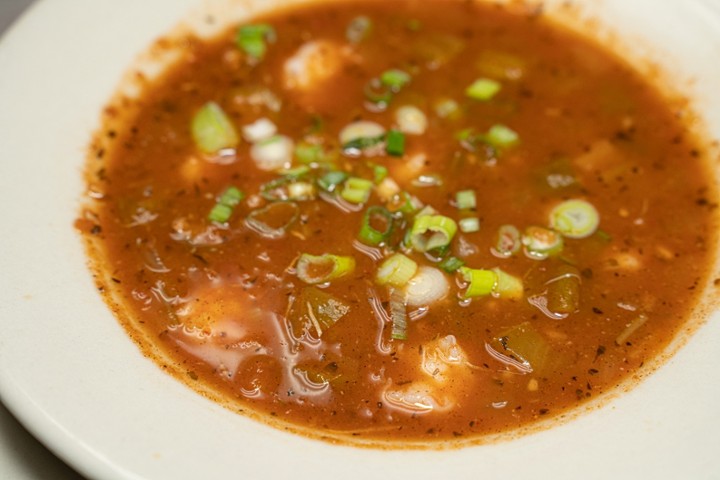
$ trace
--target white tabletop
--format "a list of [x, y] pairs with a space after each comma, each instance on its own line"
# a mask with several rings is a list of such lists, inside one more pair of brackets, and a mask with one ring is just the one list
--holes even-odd
[[[0, 402], [0, 479], [17, 480], [38, 480], [42, 479], [65, 480], [76, 480], [83, 478], [57, 458], [20, 425], [5, 407]], [[35, 0], [0, 0], [0, 35], [9, 27], [12, 22]]]

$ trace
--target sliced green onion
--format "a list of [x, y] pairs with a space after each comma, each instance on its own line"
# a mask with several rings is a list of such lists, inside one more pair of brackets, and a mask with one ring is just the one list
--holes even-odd
[[401, 290], [395, 290], [391, 293], [390, 300], [390, 313], [392, 324], [391, 338], [397, 340], [407, 340], [407, 316], [405, 296]]
[[321, 145], [318, 145], [302, 142], [296, 145], [294, 152], [295, 157], [303, 164], [322, 163], [325, 159], [325, 153]]
[[485, 142], [491, 146], [498, 149], [506, 149], [514, 146], [519, 143], [519, 136], [516, 132], [504, 125], [497, 124], [491, 127], [485, 135], [484, 138]]
[[372, 165], [373, 171], [373, 175], [374, 179], [373, 180], [375, 184], [379, 184], [385, 180], [389, 174], [387, 167], [380, 165]]
[[428, 121], [427, 117], [423, 111], [417, 107], [412, 105], [406, 105], [398, 108], [395, 112], [395, 120], [400, 131], [410, 135], [422, 135], [426, 130], [428, 126]]
[[413, 197], [409, 193], [402, 191], [404, 192], [395, 193], [387, 204], [387, 208], [392, 212], [400, 212], [404, 214], [411, 214], [423, 206]]
[[458, 225], [460, 230], [464, 233], [472, 233], [480, 231], [480, 220], [476, 217], [467, 217], [459, 220]]
[[339, 136], [340, 143], [344, 145], [356, 140], [372, 138], [384, 137], [386, 130], [384, 127], [376, 122], [364, 120], [358, 120], [347, 125], [340, 131]]
[[387, 132], [386, 145], [386, 150], [388, 154], [395, 156], [403, 156], [405, 149], [405, 135], [401, 132], [397, 130], [391, 130]]
[[352, 19], [346, 30], [346, 37], [349, 42], [353, 44], [357, 44], [368, 38], [372, 31], [373, 24], [371, 19], [366, 16], [362, 15]]
[[287, 186], [288, 196], [289, 199], [299, 201], [304, 201], [313, 199], [315, 196], [315, 190], [313, 184], [308, 182], [292, 182]]
[[256, 143], [274, 136], [277, 132], [277, 127], [272, 121], [267, 118], [261, 118], [250, 124], [246, 125], [241, 129], [245, 140], [252, 143]]
[[270, 24], [255, 24], [242, 26], [238, 31], [236, 38], [236, 45], [251, 57], [257, 60], [261, 59], [265, 56], [267, 49], [267, 42], [275, 42], [275, 30]]
[[444, 247], [449, 245], [457, 230], [457, 224], [453, 219], [440, 215], [421, 215], [416, 216], [410, 233], [410, 242], [414, 249], [420, 252], [426, 252], [440, 247]]
[[310, 167], [306, 165], [302, 165], [297, 167], [285, 170], [281, 170], [279, 173], [285, 177], [291, 180], [297, 180], [304, 177], [312, 171]]
[[454, 256], [450, 256], [443, 260], [438, 266], [443, 270], [448, 273], [453, 273], [455, 272], [465, 265], [464, 261]]
[[244, 198], [244, 193], [236, 187], [232, 186], [226, 189], [221, 195], [218, 201], [218, 203], [233, 207], [237, 206]]
[[417, 263], [401, 253], [396, 253], [385, 260], [380, 266], [376, 275], [376, 282], [380, 285], [390, 285], [396, 287], [404, 287], [412, 277], [416, 274], [418, 267]]
[[566, 237], [576, 239], [586, 238], [596, 232], [599, 225], [600, 220], [598, 212], [593, 205], [588, 202], [583, 200], [576, 199], [564, 202], [556, 206], [550, 214], [550, 224], [552, 228]]
[[476, 195], [474, 190], [465, 190], [461, 191], [458, 191], [455, 196], [456, 204], [457, 208], [461, 210], [474, 210], [477, 206]]
[[[377, 185], [375, 190], [379, 198], [383, 201], [387, 203], [391, 202], [394, 197], [400, 192], [400, 188], [395, 180], [388, 176], [385, 176]], [[375, 172], [376, 179], [377, 181], [377, 172]]]
[[534, 259], [541, 260], [545, 259], [551, 256], [559, 254], [563, 249], [564, 244], [562, 236], [558, 232], [542, 227], [533, 226], [526, 228], [522, 238], [522, 242], [525, 247], [525, 251], [528, 256]]
[[374, 184], [372, 181], [356, 177], [350, 177], [345, 182], [342, 190], [340, 194], [342, 198], [351, 203], [360, 204], [367, 202], [370, 196]]
[[[368, 245], [375, 246], [379, 245], [388, 239], [392, 231], [393, 225], [393, 218], [391, 213], [385, 208], [378, 206], [371, 206], [366, 211], [363, 217], [360, 231], [358, 237], [360, 241]], [[375, 228], [380, 224], [380, 228]]]
[[486, 101], [490, 100], [501, 90], [502, 86], [499, 82], [486, 78], [481, 78], [477, 80], [466, 89], [466, 95], [474, 100]]
[[250, 151], [250, 155], [258, 168], [265, 171], [270, 171], [277, 170], [290, 165], [292, 162], [294, 147], [294, 143], [292, 139], [283, 135], [276, 135], [252, 145]]
[[292, 177], [283, 176], [272, 180], [264, 184], [260, 188], [260, 195], [267, 200], [271, 201], [288, 200], [288, 184], [292, 182]]
[[218, 104], [214, 102], [208, 102], [197, 112], [193, 118], [191, 128], [194, 141], [197, 147], [203, 152], [209, 154], [215, 153], [223, 149], [234, 148], [239, 144], [239, 138], [237, 132], [230, 119]]
[[332, 192], [348, 178], [348, 174], [344, 172], [340, 171], [331, 171], [328, 172], [317, 180], [318, 186], [325, 191]]
[[402, 70], [396, 69], [392, 69], [386, 71], [381, 74], [380, 79], [383, 84], [389, 86], [392, 90], [396, 92], [403, 88], [406, 84], [410, 82], [411, 76], [406, 72]]
[[233, 208], [227, 205], [222, 204], [218, 203], [219, 204], [214, 205], [210, 212], [208, 216], [208, 220], [219, 223], [224, 223], [228, 221], [232, 215], [233, 211]]
[[372, 78], [365, 86], [363, 90], [366, 99], [383, 111], [395, 96], [392, 89], [389, 85], [385, 84], [378, 78]]
[[522, 245], [521, 235], [518, 229], [512, 225], [502, 225], [499, 229], [497, 242], [493, 253], [495, 253], [501, 257], [506, 258], [518, 252]]
[[509, 274], [499, 268], [495, 268], [492, 270], [496, 275], [496, 283], [492, 293], [494, 297], [512, 299], [519, 299], [523, 297], [524, 291], [523, 283], [521, 279]]
[[454, 120], [459, 118], [462, 113], [459, 105], [455, 100], [448, 98], [443, 98], [434, 103], [434, 110], [437, 116], [441, 118], [446, 119]]
[[364, 137], [355, 139], [348, 142], [342, 145], [342, 150], [346, 155], [355, 156], [359, 155], [362, 151], [374, 146], [381, 144], [384, 140], [386, 136], [382, 135], [377, 137]]
[[466, 267], [460, 267], [459, 272], [463, 280], [468, 283], [467, 288], [463, 295], [465, 299], [483, 296], [490, 295], [493, 291], [497, 282], [497, 275], [493, 270], [479, 269], [474, 269]]
[[208, 215], [208, 220], [219, 223], [224, 223], [228, 221], [232, 215], [234, 208], [241, 202], [245, 194], [236, 187], [231, 186], [222, 193]]
[[303, 281], [309, 284], [318, 284], [327, 282], [341, 277], [350, 274], [354, 271], [356, 263], [354, 258], [350, 256], [341, 256], [330, 254], [324, 254], [319, 256], [303, 253], [298, 259], [296, 267], [297, 276]]

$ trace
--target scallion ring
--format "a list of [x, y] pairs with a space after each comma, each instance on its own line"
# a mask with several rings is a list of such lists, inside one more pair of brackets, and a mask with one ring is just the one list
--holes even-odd
[[350, 274], [354, 271], [356, 263], [354, 258], [350, 256], [341, 256], [330, 254], [324, 254], [319, 256], [303, 253], [298, 259], [296, 266], [296, 271], [298, 278], [309, 284], [321, 284]]
[[410, 232], [410, 243], [415, 250], [421, 252], [426, 252], [441, 247], [448, 246], [457, 231], [457, 224], [453, 219], [440, 215], [421, 215], [416, 217]]
[[562, 203], [556, 206], [550, 214], [550, 224], [553, 229], [568, 238], [578, 239], [585, 238], [596, 232], [600, 221], [599, 214], [593, 205], [584, 200], [574, 199]]
[[366, 211], [363, 217], [360, 231], [358, 235], [359, 240], [365, 244], [373, 246], [379, 245], [388, 239], [392, 232], [393, 224], [393, 216], [388, 210], [380, 206], [371, 206]]

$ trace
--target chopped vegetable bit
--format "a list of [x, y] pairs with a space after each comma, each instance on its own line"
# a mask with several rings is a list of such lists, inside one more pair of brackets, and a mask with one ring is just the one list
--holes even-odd
[[519, 135], [514, 131], [503, 125], [498, 124], [491, 127], [485, 135], [485, 141], [492, 146], [499, 149], [506, 149], [514, 146], [519, 143]]
[[366, 99], [374, 105], [373, 110], [381, 111], [385, 110], [393, 98], [394, 94], [392, 88], [377, 78], [374, 78], [367, 82], [363, 90]]
[[497, 281], [497, 275], [493, 270], [478, 269], [474, 269], [466, 267], [461, 267], [458, 271], [464, 281], [468, 283], [468, 285], [463, 295], [464, 298], [471, 298], [489, 295], [493, 292]]
[[406, 84], [410, 82], [411, 76], [407, 72], [397, 69], [392, 69], [386, 71], [381, 74], [380, 79], [383, 84], [388, 86], [395, 92], [396, 92], [403, 88]]
[[222, 204], [218, 203], [219, 204], [214, 205], [207, 218], [212, 222], [223, 223], [227, 222], [232, 215], [233, 211], [233, 208], [227, 205]]
[[236, 187], [232, 186], [226, 189], [219, 198], [218, 203], [233, 207], [237, 206], [241, 202], [245, 196], [243, 192]]
[[241, 202], [245, 194], [236, 187], [232, 186], [224, 191], [220, 196], [208, 216], [208, 219], [213, 222], [224, 223], [228, 221], [232, 215], [234, 208]]
[[367, 202], [369, 198], [374, 185], [372, 181], [366, 179], [355, 177], [351, 177], [346, 180], [343, 188], [340, 194], [342, 198], [351, 203], [360, 204]]
[[397, 109], [395, 113], [395, 120], [400, 131], [406, 134], [413, 135], [422, 135], [426, 130], [428, 126], [428, 122], [427, 117], [424, 112], [417, 107], [410, 105], [406, 105]]
[[524, 287], [521, 279], [509, 274], [498, 268], [494, 268], [493, 271], [496, 275], [497, 280], [493, 290], [492, 295], [499, 298], [512, 299], [521, 299], [524, 294]]
[[378, 269], [376, 276], [376, 280], [379, 285], [388, 285], [396, 287], [404, 287], [412, 277], [416, 274], [418, 267], [417, 263], [401, 253], [396, 253], [385, 260]]
[[441, 269], [448, 273], [453, 273], [455, 272], [465, 265], [464, 261], [454, 256], [450, 256], [443, 260], [439, 265]]
[[392, 324], [391, 338], [397, 340], [407, 340], [407, 312], [404, 293], [399, 290], [394, 290], [390, 297], [390, 313]]
[[474, 210], [477, 206], [476, 194], [474, 190], [463, 190], [457, 192], [455, 196], [456, 204], [457, 208], [461, 210]]
[[261, 118], [252, 123], [244, 126], [242, 130], [244, 139], [249, 142], [256, 143], [273, 137], [277, 132], [277, 127], [272, 121], [266, 118]]
[[320, 256], [316, 256], [305, 253], [299, 257], [296, 267], [297, 276], [303, 281], [309, 284], [317, 284], [324, 283], [351, 274], [355, 268], [355, 258], [348, 256], [341, 256], [329, 254], [324, 254]]
[[294, 154], [295, 158], [300, 162], [304, 164], [319, 164], [324, 162], [327, 160], [325, 152], [321, 145], [311, 144], [303, 142], [295, 146]]
[[292, 300], [286, 316], [294, 336], [299, 339], [305, 334], [318, 338], [342, 318], [350, 312], [350, 306], [339, 299], [315, 287], [305, 287], [300, 294]]
[[386, 142], [386, 149], [389, 154], [395, 156], [403, 156], [405, 149], [405, 136], [402, 132], [395, 130], [390, 130], [387, 135]]
[[267, 51], [267, 43], [274, 43], [276, 39], [276, 34], [274, 28], [268, 24], [257, 24], [253, 25], [247, 25], [240, 27], [237, 34], [236, 41], [237, 46], [254, 59], [259, 60], [263, 58]]
[[369, 121], [358, 121], [350, 124], [343, 128], [339, 135], [339, 139], [344, 153], [358, 155], [364, 150], [384, 142], [386, 129], [381, 125], [375, 122]]
[[330, 171], [317, 180], [317, 183], [320, 188], [328, 192], [332, 192], [348, 178], [348, 174], [342, 171]]
[[293, 182], [287, 185], [288, 197], [289, 199], [297, 201], [306, 201], [311, 200], [315, 198], [315, 190], [313, 184], [308, 182]]
[[493, 253], [503, 258], [506, 258], [520, 251], [522, 244], [521, 236], [519, 231], [514, 225], [502, 225], [498, 231], [498, 238]]
[[408, 306], [423, 307], [428, 306], [446, 297], [449, 291], [449, 284], [444, 274], [439, 270], [435, 268], [426, 266], [421, 266], [405, 287], [406, 298]]
[[600, 221], [598, 212], [593, 205], [584, 200], [574, 199], [562, 203], [555, 207], [550, 214], [550, 224], [552, 228], [566, 237], [576, 239], [585, 238], [594, 234], [599, 226]]
[[483, 269], [474, 269], [465, 267], [461, 267], [458, 271], [464, 281], [468, 283], [466, 290], [463, 295], [465, 299], [491, 295], [496, 298], [513, 299], [519, 299], [523, 297], [524, 291], [522, 280], [505, 272], [499, 268], [495, 268], [491, 270]]
[[496, 344], [499, 353], [510, 357], [518, 362], [520, 367], [524, 373], [532, 372], [540, 374], [557, 367], [562, 364], [564, 359], [553, 350], [545, 339], [533, 326], [530, 322], [525, 322], [500, 333], [496, 338]]
[[358, 235], [359, 240], [368, 245], [375, 246], [379, 245], [388, 239], [393, 230], [393, 218], [391, 213], [386, 209], [380, 206], [372, 206], [366, 210], [362, 220], [361, 230]]
[[392, 212], [399, 212], [408, 215], [418, 210], [422, 205], [417, 199], [406, 192], [402, 191], [393, 195], [387, 205], [388, 210]]
[[525, 247], [526, 254], [531, 258], [539, 260], [543, 260], [551, 256], [559, 254], [563, 249], [564, 244], [562, 236], [558, 233], [552, 230], [543, 227], [531, 226], [526, 229], [522, 238], [522, 242]]
[[459, 220], [458, 224], [460, 229], [463, 233], [472, 233], [480, 231], [480, 220], [476, 217], [467, 217]]
[[420, 252], [426, 252], [440, 247], [444, 247], [449, 245], [457, 230], [457, 224], [453, 219], [440, 215], [418, 215], [415, 219], [410, 234], [410, 241], [413, 248]]
[[372, 165], [373, 173], [373, 182], [378, 185], [386, 179], [388, 175], [388, 170], [386, 166], [380, 165]]
[[191, 128], [194, 141], [198, 149], [207, 154], [213, 154], [225, 149], [235, 148], [239, 142], [239, 138], [237, 132], [230, 119], [220, 106], [214, 102], [208, 102], [197, 112], [193, 118]]
[[486, 78], [481, 78], [477, 80], [466, 89], [466, 95], [471, 98], [482, 101], [489, 101], [498, 94], [503, 86], [497, 81]]
[[259, 169], [266, 171], [271, 171], [289, 167], [292, 162], [294, 143], [289, 137], [282, 135], [276, 135], [267, 139], [254, 144], [250, 150], [250, 155]]
[[437, 100], [434, 105], [434, 110], [437, 116], [441, 118], [446, 119], [455, 120], [459, 118], [462, 114], [459, 104], [455, 100], [447, 98]]
[[547, 287], [546, 297], [547, 299], [547, 309], [552, 313], [558, 315], [567, 315], [578, 311], [580, 304], [580, 289], [581, 277], [580, 273], [576, 267], [566, 264], [561, 264], [552, 272], [553, 278], [546, 283]]

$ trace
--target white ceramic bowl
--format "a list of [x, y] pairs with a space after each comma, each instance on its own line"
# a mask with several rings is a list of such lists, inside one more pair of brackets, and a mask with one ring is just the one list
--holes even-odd
[[[80, 239], [72, 227], [82, 190], [81, 172], [86, 145], [99, 120], [99, 112], [138, 53], [189, 14], [206, 4], [199, 0], [43, 0], [0, 43], [0, 208], [3, 230], [0, 240], [0, 398], [25, 426], [58, 455], [88, 477], [116, 479], [278, 478], [351, 479], [386, 478], [720, 478], [719, 431], [720, 372], [716, 361], [720, 335], [720, 318], [713, 316], [670, 361], [638, 387], [600, 409], [556, 427], [509, 442], [450, 451], [376, 451], [334, 446], [278, 431], [232, 413], [204, 399], [163, 372], [140, 354], [94, 290]], [[677, 87], [688, 92], [712, 137], [720, 139], [720, 61], [720, 10], [712, 0], [577, 0], [582, 10], [619, 35], [631, 58], [647, 55], [662, 65]], [[562, 1], [548, 0], [550, 13]], [[266, 7], [281, 1], [254, 2]]]

